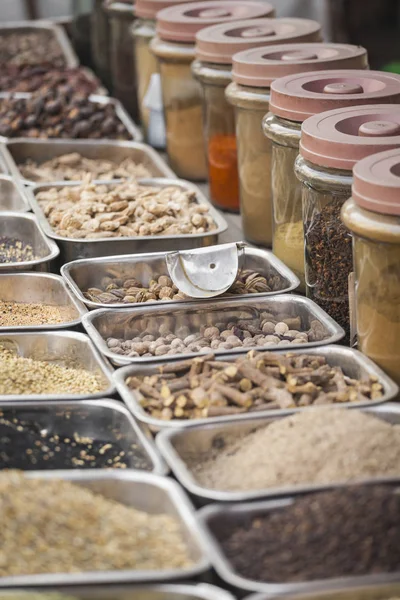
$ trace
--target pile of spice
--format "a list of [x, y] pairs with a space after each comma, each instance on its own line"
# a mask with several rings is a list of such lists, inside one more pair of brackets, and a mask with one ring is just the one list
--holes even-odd
[[229, 513], [213, 526], [222, 528], [224, 533], [216, 531], [224, 553], [237, 573], [248, 579], [264, 582], [278, 583], [301, 582], [330, 578], [394, 572], [398, 571], [400, 562], [400, 495], [390, 486], [362, 486], [308, 495], [295, 500], [288, 506], [269, 511], [258, 511], [258, 515], [229, 516]]
[[49, 90], [57, 87], [62, 92], [85, 94], [91, 94], [96, 92], [101, 85], [94, 75], [89, 75], [89, 71], [81, 67], [75, 68], [66, 68], [56, 69], [50, 62], [38, 65], [17, 65], [11, 64], [5, 65], [1, 65], [0, 74], [0, 91], [5, 92], [17, 92], [30, 93], [39, 91], [45, 93]]
[[[153, 313], [150, 319], [139, 318], [141, 330], [135, 328], [135, 319], [129, 316], [130, 327], [115, 329], [116, 333], [123, 329], [124, 338], [110, 338], [106, 340], [109, 349], [114, 353], [131, 357], [145, 357], [193, 353], [239, 349], [284, 346], [304, 344], [325, 339], [327, 335], [326, 329], [320, 321], [314, 319], [305, 327], [300, 317], [290, 317], [286, 314], [272, 308], [275, 312], [259, 311], [255, 308], [251, 311], [244, 312], [238, 311], [239, 317], [233, 314], [234, 310], [225, 312], [217, 309], [216, 325], [199, 325], [200, 318], [192, 318], [190, 325], [179, 325], [182, 321], [182, 316], [169, 316], [159, 318]], [[131, 339], [127, 338], [131, 330], [135, 335]], [[212, 308], [208, 313], [212, 316]]]
[[[147, 286], [143, 285], [139, 280], [133, 277], [128, 279], [105, 277], [100, 281], [99, 287], [88, 288], [83, 295], [89, 300], [106, 304], [123, 303], [136, 303], [160, 301], [182, 300], [187, 298], [173, 283], [168, 275], [154, 275]], [[257, 272], [250, 270], [246, 270], [241, 272], [233, 285], [223, 296], [270, 292], [282, 289], [282, 278], [277, 274], [264, 276]]]
[[167, 514], [149, 514], [105, 497], [86, 488], [63, 480], [53, 480], [27, 479], [18, 472], [9, 471], [0, 475], [0, 576], [24, 575], [44, 573], [72, 573], [89, 571], [182, 569], [191, 566], [191, 560], [177, 519]]
[[3, 31], [0, 36], [0, 62], [2, 70], [4, 64], [11, 65], [31, 65], [43, 63], [50, 63], [55, 66], [62, 67], [65, 65], [65, 58], [61, 47], [53, 32], [43, 31], [19, 32], [15, 32], [7, 33]]
[[0, 135], [10, 138], [18, 137], [41, 138], [128, 139], [132, 139], [130, 135], [116, 113], [115, 105], [111, 103], [103, 103], [92, 101], [88, 95], [68, 92], [62, 92], [56, 87], [45, 92], [37, 92], [26, 98], [17, 98], [11, 94], [8, 98], [1, 99], [0, 106]]
[[77, 181], [85, 179], [89, 175], [92, 179], [105, 180], [132, 178], [138, 179], [143, 178], [149, 178], [153, 175], [142, 163], [138, 163], [130, 158], [125, 158], [120, 162], [104, 159], [91, 159], [83, 156], [77, 152], [74, 152], [56, 157], [41, 163], [38, 163], [29, 158], [25, 163], [18, 165], [20, 172], [26, 179], [37, 182], [62, 181]]
[[[37, 410], [21, 409], [0, 409], [0, 464], [2, 469], [41, 470], [52, 469], [130, 468], [151, 471], [153, 466], [139, 443], [129, 443], [127, 434], [119, 430], [112, 421], [99, 423], [96, 419], [95, 437], [79, 434], [92, 423], [93, 413], [87, 410], [57, 410], [49, 428], [49, 413], [47, 409], [36, 417]], [[71, 434], [60, 433], [66, 430], [65, 421]]]
[[161, 187], [157, 186], [142, 186], [134, 180], [119, 184], [109, 185], [86, 182], [79, 186], [71, 186], [58, 189], [54, 188], [39, 192], [36, 196], [37, 201], [55, 232], [64, 237], [79, 239], [97, 239], [117, 237], [130, 237], [204, 233], [216, 228], [207, 205], [198, 203], [195, 191], [183, 189], [176, 186]]
[[0, 300], [0, 327], [29, 326], [58, 324], [67, 323], [75, 320], [78, 316], [76, 309], [71, 306], [62, 306], [34, 303], [26, 303], [10, 301], [4, 301]]
[[[152, 375], [127, 377], [126, 384], [139, 394], [140, 403], [144, 410], [154, 418], [167, 420], [174, 419], [190, 419], [214, 417], [269, 410], [300, 408], [312, 405], [333, 404], [347, 402], [366, 402], [380, 398], [383, 393], [382, 385], [373, 379], [362, 381], [352, 379], [344, 374], [340, 367], [331, 367], [324, 356], [318, 355], [296, 354], [256, 353], [252, 351], [245, 357], [241, 357], [234, 362], [216, 361], [213, 355], [180, 362], [167, 363], [158, 367], [158, 372]], [[319, 416], [309, 418], [319, 420]]]
[[32, 246], [17, 238], [5, 236], [0, 236], [0, 263], [16, 263], [36, 260], [39, 257], [35, 255]]
[[400, 425], [393, 425], [372, 415], [358, 411], [330, 407], [307, 411], [274, 421], [270, 424], [244, 435], [219, 433], [207, 452], [202, 453], [190, 451], [180, 456], [187, 462], [193, 475], [202, 486], [210, 489], [244, 491], [299, 485], [338, 483], [377, 477], [400, 477]]
[[63, 394], [91, 394], [99, 392], [105, 388], [105, 384], [100, 375], [88, 371], [83, 368], [68, 367], [43, 360], [22, 357], [3, 344], [0, 344], [0, 395]]

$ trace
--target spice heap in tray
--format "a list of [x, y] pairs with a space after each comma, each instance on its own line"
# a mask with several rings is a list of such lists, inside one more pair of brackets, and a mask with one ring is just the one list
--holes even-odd
[[[260, 0], [209, 0], [181, 6], [179, 1], [137, 0], [133, 16], [131, 3], [95, 2], [86, 19], [90, 30], [93, 72], [82, 65], [61, 27], [45, 21], [0, 25], [0, 336], [0, 588], [43, 586], [62, 600], [64, 585], [74, 585], [76, 600], [98, 596], [98, 584], [106, 585], [111, 597], [122, 600], [120, 584], [129, 595], [157, 600], [232, 600], [253, 593], [290, 600], [293, 590], [307, 600], [311, 583], [320, 600], [332, 600], [330, 589], [337, 579], [335, 600], [361, 596], [365, 600], [400, 599], [400, 410], [394, 402], [400, 381], [400, 252], [400, 75], [369, 70], [367, 50], [347, 44], [324, 43], [319, 23], [304, 18], [274, 18], [274, 7]], [[80, 57], [90, 34], [81, 36], [85, 15], [78, 15], [69, 30]], [[239, 211], [241, 216], [226, 216], [230, 224], [242, 222], [244, 238], [260, 249], [237, 240], [220, 210]], [[210, 193], [190, 181], [202, 182], [210, 177]], [[166, 149], [166, 159], [147, 144]], [[109, 81], [118, 100], [107, 94]], [[194, 583], [206, 579], [219, 587]]]

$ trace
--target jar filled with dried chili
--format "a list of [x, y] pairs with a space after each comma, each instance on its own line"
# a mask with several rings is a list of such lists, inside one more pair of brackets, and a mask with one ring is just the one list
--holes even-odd
[[[355, 56], [365, 55], [365, 50], [354, 46], [316, 43], [301, 43], [264, 47], [243, 51], [233, 56], [232, 77], [233, 81], [226, 89], [227, 101], [235, 107], [235, 114], [240, 194], [240, 207], [245, 238], [254, 243], [268, 246], [272, 246], [271, 163], [271, 142], [262, 134], [262, 119], [269, 110], [270, 92], [271, 84], [275, 79], [289, 74], [315, 71], [322, 67], [327, 69], [336, 67], [335, 59], [340, 52], [347, 55], [349, 61]], [[309, 33], [316, 41], [320, 36], [320, 25], [314, 21], [309, 24]]]
[[170, 7], [162, 10], [157, 14], [156, 36], [151, 43], [151, 49], [159, 60], [166, 129], [167, 151], [171, 166], [178, 176], [194, 180], [203, 180], [207, 178], [207, 171], [203, 127], [201, 84], [192, 76], [191, 65], [195, 57], [195, 36], [200, 29], [214, 24], [237, 21], [244, 18], [259, 18], [267, 16], [271, 10], [270, 4], [254, 0], [244, 0], [240, 2], [233, 0], [209, 0]]
[[[349, 333], [349, 307], [348, 278], [352, 270], [352, 244], [351, 237], [341, 221], [340, 214], [343, 204], [351, 195], [352, 169], [360, 159], [385, 150], [400, 148], [400, 104], [378, 104], [369, 106], [358, 106], [329, 111], [311, 117], [303, 123], [299, 156], [296, 160], [296, 173], [302, 182], [303, 218], [305, 245], [305, 273], [307, 296], [319, 305]], [[383, 88], [392, 89], [391, 102], [400, 102], [400, 76], [377, 72], [367, 72], [359, 75], [358, 84], [367, 87], [366, 74], [370, 75], [369, 82], [375, 90], [371, 95], [378, 94], [383, 101]], [[385, 81], [386, 76], [394, 79]]]
[[225, 97], [225, 89], [232, 80], [232, 56], [238, 52], [262, 46], [275, 45], [282, 42], [289, 43], [312, 41], [316, 39], [319, 31], [319, 26], [316, 22], [304, 19], [281, 18], [283, 19], [258, 19], [256, 24], [252, 21], [242, 21], [236, 24], [221, 24], [200, 30], [196, 36], [196, 59], [192, 65], [193, 74], [201, 83], [203, 90], [205, 135], [207, 150], [211, 201], [220, 208], [231, 210], [239, 210], [239, 195], [234, 110]]
[[356, 286], [356, 305], [358, 346], [361, 351], [372, 359], [386, 371], [396, 382], [400, 385], [400, 148], [369, 156], [356, 164], [353, 170], [352, 197], [342, 207], [342, 221], [353, 235], [353, 249]]

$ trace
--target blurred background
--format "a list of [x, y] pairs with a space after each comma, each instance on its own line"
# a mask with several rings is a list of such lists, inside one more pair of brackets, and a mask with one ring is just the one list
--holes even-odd
[[[274, 4], [277, 10], [277, 16], [292, 16], [307, 17], [315, 19], [322, 23], [326, 41], [345, 42], [363, 45], [368, 49], [370, 60], [371, 68], [384, 68], [400, 72], [400, 0], [275, 0]], [[95, 0], [0, 0], [0, 17], [2, 22], [25, 19], [40, 18], [70, 19], [74, 15], [82, 15], [88, 12]], [[84, 35], [90, 35], [87, 30]]]

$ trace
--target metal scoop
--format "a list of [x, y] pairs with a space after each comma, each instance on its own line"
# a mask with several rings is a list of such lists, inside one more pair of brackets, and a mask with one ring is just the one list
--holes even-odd
[[246, 245], [242, 242], [238, 242], [191, 250], [171, 252], [166, 255], [166, 262], [171, 279], [181, 292], [190, 297], [197, 298], [205, 298], [214, 297], [224, 293], [231, 287], [243, 267]]

